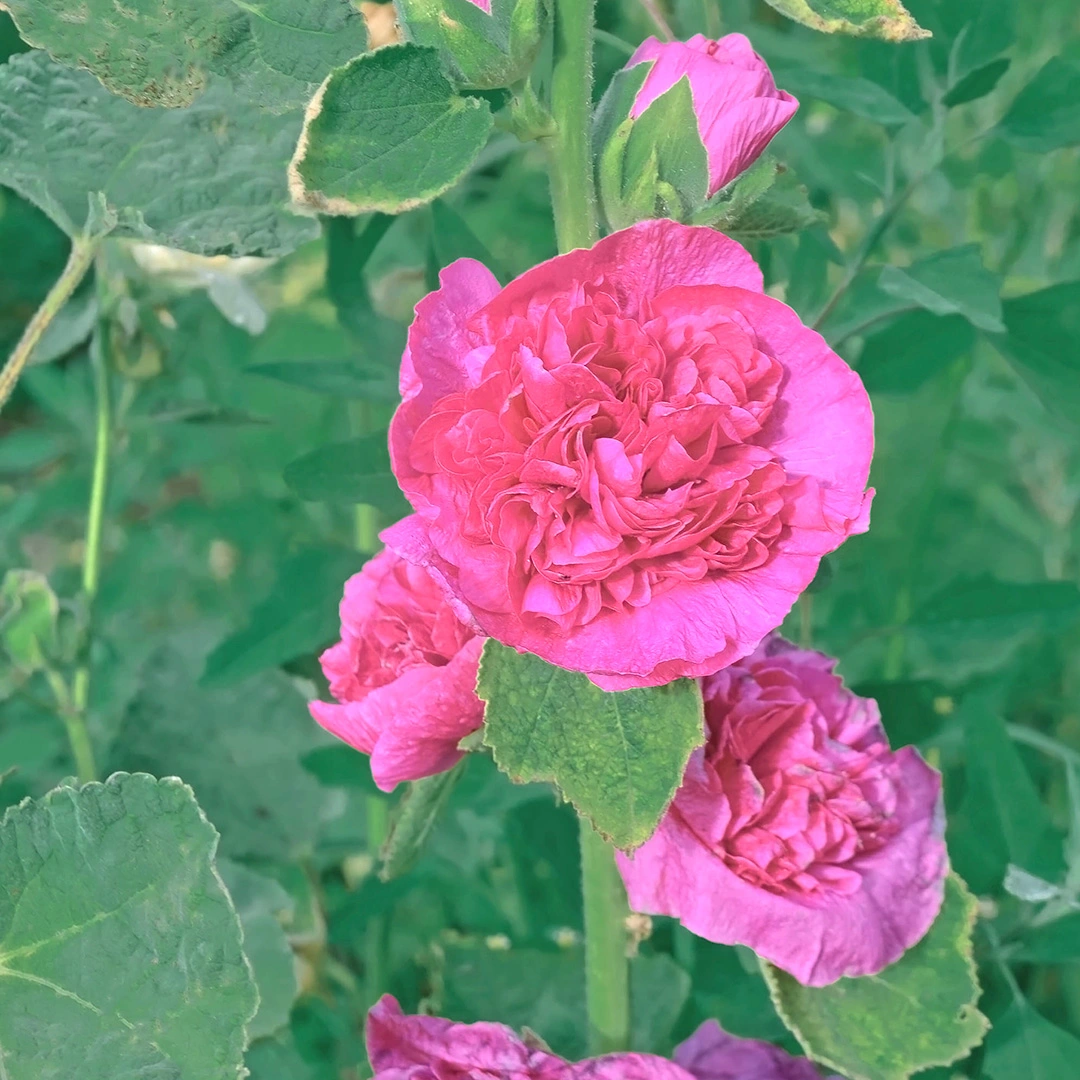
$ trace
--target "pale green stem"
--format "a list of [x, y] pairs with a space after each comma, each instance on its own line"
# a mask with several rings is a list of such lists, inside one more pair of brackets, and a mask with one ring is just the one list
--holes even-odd
[[630, 1043], [630, 999], [626, 920], [629, 914], [625, 890], [615, 861], [612, 847], [582, 817], [580, 824], [585, 943], [586, 1004], [588, 1019], [590, 1053], [596, 1055], [629, 1049]]
[[[366, 930], [364, 956], [364, 975], [367, 1004], [368, 1009], [388, 990], [389, 966], [389, 918], [387, 914], [377, 914], [370, 917]], [[369, 852], [376, 861], [389, 833], [389, 805], [385, 796], [369, 795], [366, 799], [366, 816]]]
[[91, 265], [101, 237], [78, 237], [73, 242], [68, 261], [63, 271], [32, 318], [0, 374], [0, 411], [10, 397], [24, 368], [48, 327], [85, 276]]

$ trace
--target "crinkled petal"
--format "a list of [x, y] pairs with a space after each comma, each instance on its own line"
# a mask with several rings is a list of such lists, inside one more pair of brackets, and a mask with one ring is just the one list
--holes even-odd
[[716, 1020], [707, 1020], [686, 1040], [674, 1050], [674, 1060], [697, 1080], [820, 1080], [820, 1074], [809, 1060], [792, 1056], [779, 1047], [767, 1042], [733, 1036], [724, 1031]]

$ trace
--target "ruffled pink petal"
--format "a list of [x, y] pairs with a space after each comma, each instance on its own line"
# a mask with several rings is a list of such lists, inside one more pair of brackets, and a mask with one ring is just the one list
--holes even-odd
[[[676, 1062], [697, 1080], [821, 1080], [819, 1072], [809, 1060], [792, 1056], [777, 1046], [759, 1040], [739, 1038], [724, 1031], [716, 1020], [707, 1020], [686, 1040], [675, 1049], [674, 1056]], [[841, 1080], [834, 1077], [829, 1080]]]
[[652, 1054], [620, 1053], [584, 1061], [572, 1066], [571, 1077], [575, 1080], [695, 1080], [688, 1072], [677, 1064], [664, 1058]]

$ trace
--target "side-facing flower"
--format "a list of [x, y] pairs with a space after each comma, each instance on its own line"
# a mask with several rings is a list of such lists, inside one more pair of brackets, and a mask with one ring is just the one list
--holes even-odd
[[[821, 1075], [809, 1059], [793, 1057], [780, 1048], [768, 1042], [737, 1037], [726, 1033], [714, 1019], [705, 1022], [685, 1041], [675, 1049], [674, 1060], [697, 1080], [821, 1080]], [[829, 1080], [841, 1080], [834, 1076]]]
[[642, 43], [627, 62], [627, 69], [648, 61], [653, 64], [631, 107], [630, 118], [637, 119], [658, 98], [684, 77], [688, 78], [699, 133], [708, 155], [710, 197], [753, 164], [798, 109], [798, 102], [791, 94], [777, 88], [767, 65], [743, 34], [730, 34], [714, 41], [698, 33], [685, 42], [674, 41], [662, 42], [653, 36]]
[[691, 757], [683, 784], [654, 836], [631, 857], [617, 856], [631, 904], [637, 911], [675, 916], [695, 934], [720, 943], [745, 945], [807, 985], [822, 986], [842, 977], [877, 973], [923, 937], [941, 906], [947, 865], [939, 777], [912, 748], [891, 752], [874, 702], [849, 692], [832, 670], [836, 661], [773, 637], [751, 656], [703, 680], [707, 743]]
[[761, 273], [743, 247], [710, 229], [649, 220], [529, 270], [504, 289], [481, 263], [461, 259], [442, 272], [441, 288], [419, 303], [401, 370], [402, 402], [390, 426], [393, 470], [417, 514], [384, 533], [386, 544], [430, 569], [477, 631], [588, 676], [606, 690], [662, 684], [677, 677], [709, 674], [750, 652], [777, 626], [812, 579], [822, 556], [868, 525], [867, 481], [873, 441], [870, 403], [857, 375], [789, 307], [763, 294]]
[[319, 657], [336, 703], [311, 702], [311, 716], [331, 733], [370, 756], [372, 774], [379, 788], [389, 791], [399, 782], [422, 778], [448, 769], [462, 757], [457, 743], [483, 723], [483, 705], [474, 692], [483, 640], [458, 619], [443, 593], [423, 568], [412, 565], [389, 550], [379, 553], [347, 581], [340, 609], [342, 639]]
[[501, 1024], [485, 1022], [466, 1024], [435, 1017], [403, 1014], [397, 1001], [387, 994], [369, 1011], [366, 1029], [367, 1052], [376, 1080], [694, 1080], [675, 1063], [653, 1055], [632, 1053], [614, 1054], [573, 1064], [545, 1049], [526, 1043], [511, 1029]]

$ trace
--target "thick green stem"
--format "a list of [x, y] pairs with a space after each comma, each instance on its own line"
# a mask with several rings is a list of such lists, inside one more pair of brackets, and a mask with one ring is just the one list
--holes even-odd
[[[366, 1004], [369, 1009], [388, 989], [389, 963], [389, 918], [387, 914], [376, 914], [369, 919], [366, 929], [364, 948], [364, 971]], [[389, 833], [389, 805], [385, 796], [369, 795], [366, 799], [366, 819], [369, 852], [376, 861]]]
[[549, 171], [557, 239], [560, 252], [591, 246], [598, 238], [597, 213], [591, 142], [591, 124], [593, 73], [594, 0], [554, 0], [554, 60], [551, 85], [551, 110], [558, 132], [545, 140], [549, 158]]
[[26, 364], [48, 327], [83, 279], [92, 263], [101, 237], [78, 237], [73, 242], [68, 261], [63, 271], [32, 318], [0, 374], [0, 410], [11, 395]]
[[585, 939], [586, 1000], [588, 1018], [590, 1053], [597, 1054], [626, 1050], [630, 1044], [630, 1001], [626, 919], [629, 913], [625, 891], [615, 860], [612, 847], [582, 817], [580, 827]]

